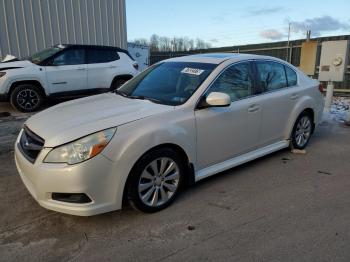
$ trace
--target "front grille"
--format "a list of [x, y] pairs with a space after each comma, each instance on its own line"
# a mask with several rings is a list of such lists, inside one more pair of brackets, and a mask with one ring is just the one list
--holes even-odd
[[23, 130], [18, 146], [20, 150], [26, 159], [31, 162], [34, 163], [37, 157], [44, 145], [44, 140], [40, 137], [34, 133], [28, 128], [24, 126]]

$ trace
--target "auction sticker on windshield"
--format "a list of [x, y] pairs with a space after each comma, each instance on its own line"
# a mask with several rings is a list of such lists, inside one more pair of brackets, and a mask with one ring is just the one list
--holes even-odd
[[185, 67], [187, 68], [185, 68], [180, 72], [183, 73], [194, 75], [200, 75], [205, 71], [201, 69], [191, 68]]

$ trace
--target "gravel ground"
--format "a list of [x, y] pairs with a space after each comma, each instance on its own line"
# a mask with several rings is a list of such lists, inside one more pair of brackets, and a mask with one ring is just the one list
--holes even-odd
[[317, 129], [305, 154], [293, 154], [288, 150], [282, 150], [271, 155], [227, 171], [205, 180], [184, 191], [173, 205], [161, 212], [153, 214], [143, 214], [129, 208], [92, 217], [76, 217], [45, 210], [34, 201], [22, 183], [15, 168], [12, 149], [14, 141], [20, 127], [27, 116], [19, 115], [15, 117], [0, 117], [0, 210], [0, 261], [185, 261], [350, 261], [350, 175], [350, 128], [330, 116]]

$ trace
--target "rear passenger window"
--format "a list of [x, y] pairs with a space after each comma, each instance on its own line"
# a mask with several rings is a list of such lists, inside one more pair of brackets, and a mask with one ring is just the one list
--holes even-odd
[[293, 86], [297, 85], [297, 76], [294, 70], [293, 70], [287, 66], [285, 66], [286, 71], [287, 79], [288, 86]]
[[209, 89], [209, 93], [212, 92], [223, 92], [227, 94], [231, 97], [231, 101], [235, 101], [247, 97], [251, 96], [253, 93], [253, 79], [252, 75], [249, 62], [239, 63], [240, 64], [233, 65], [226, 69], [218, 78]]
[[265, 92], [272, 91], [287, 87], [287, 81], [285, 72], [284, 67], [282, 64], [273, 62], [257, 62], [257, 66], [260, 84], [261, 87]]
[[88, 49], [88, 63], [105, 63], [117, 60], [119, 59], [119, 56], [116, 50], [100, 49]]

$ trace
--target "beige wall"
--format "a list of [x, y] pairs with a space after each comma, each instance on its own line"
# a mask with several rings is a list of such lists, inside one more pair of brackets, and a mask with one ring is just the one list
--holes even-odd
[[299, 67], [305, 74], [310, 75], [314, 75], [315, 71], [316, 60], [317, 48], [317, 41], [310, 41], [302, 43], [301, 52], [300, 65]]

